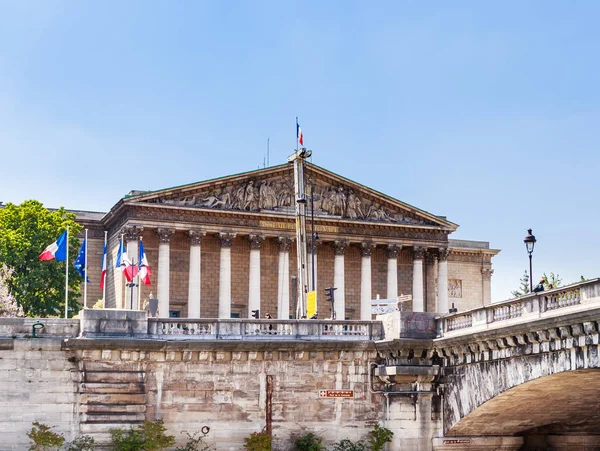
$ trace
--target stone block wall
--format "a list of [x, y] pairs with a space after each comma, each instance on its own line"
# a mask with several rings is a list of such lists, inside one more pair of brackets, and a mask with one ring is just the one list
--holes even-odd
[[79, 407], [78, 396], [79, 375], [75, 353], [61, 350], [62, 338], [38, 338], [32, 339], [0, 340], [0, 450], [4, 451], [27, 450], [29, 441], [26, 435], [32, 427], [32, 422], [37, 421], [55, 427], [54, 431], [64, 434], [67, 440], [71, 440], [79, 434]]

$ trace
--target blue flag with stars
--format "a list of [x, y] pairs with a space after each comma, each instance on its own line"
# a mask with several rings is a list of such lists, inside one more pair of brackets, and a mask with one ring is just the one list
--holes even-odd
[[87, 245], [86, 244], [86, 239], [84, 239], [77, 257], [74, 263], [74, 266], [83, 278], [84, 276], [89, 284], [90, 282], [89, 278], [85, 277], [86, 269], [85, 266]]

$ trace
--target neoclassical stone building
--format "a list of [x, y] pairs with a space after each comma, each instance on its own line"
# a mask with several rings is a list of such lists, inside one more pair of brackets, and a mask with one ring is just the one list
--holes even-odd
[[[294, 316], [296, 258], [293, 177], [293, 165], [282, 165], [156, 191], [133, 191], [116, 203], [108, 213], [77, 212], [78, 220], [89, 229], [89, 274], [93, 281], [99, 278], [104, 232], [108, 232], [108, 263], [106, 307], [139, 308], [151, 296], [159, 298], [159, 315], [212, 318], [250, 317], [252, 309], [286, 319]], [[314, 267], [319, 317], [331, 317], [330, 304], [325, 301], [324, 287], [336, 286], [336, 319], [370, 319], [370, 301], [378, 297], [392, 299], [402, 294], [412, 294], [412, 302], [404, 307], [414, 311], [445, 312], [453, 304], [462, 310], [490, 303], [491, 258], [500, 251], [489, 248], [488, 242], [450, 240], [449, 235], [459, 227], [442, 216], [433, 215], [307, 162], [305, 177], [313, 193], [315, 244]], [[126, 287], [124, 277], [115, 267], [118, 243], [122, 235], [127, 245], [128, 254], [137, 261], [139, 241], [141, 237], [153, 273], [151, 286]], [[88, 307], [103, 295], [95, 282], [88, 290]], [[312, 245], [308, 242], [309, 283], [312, 287]], [[311, 236], [310, 214], [307, 220], [307, 236]]]

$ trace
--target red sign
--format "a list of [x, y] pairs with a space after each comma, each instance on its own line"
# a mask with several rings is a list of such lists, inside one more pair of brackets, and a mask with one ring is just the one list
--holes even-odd
[[468, 439], [450, 439], [448, 440], [443, 440], [443, 443], [444, 445], [449, 444], [470, 444], [472, 440]]
[[319, 397], [322, 398], [354, 398], [354, 391], [352, 390], [340, 390], [335, 389], [331, 390], [319, 390]]

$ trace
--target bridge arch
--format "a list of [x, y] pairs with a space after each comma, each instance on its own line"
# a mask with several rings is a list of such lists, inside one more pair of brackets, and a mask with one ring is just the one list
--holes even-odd
[[566, 434], [591, 435], [600, 434], [600, 369], [595, 369], [569, 370], [537, 378], [508, 389], [480, 405], [450, 427], [446, 434], [448, 436], [496, 436]]

